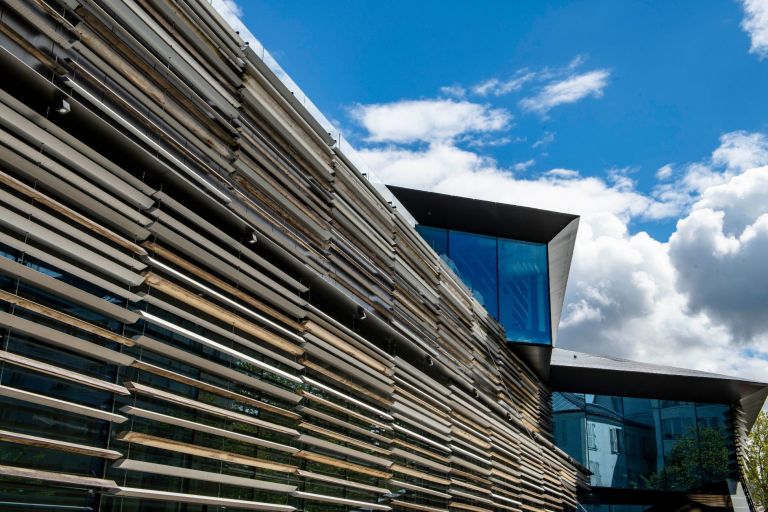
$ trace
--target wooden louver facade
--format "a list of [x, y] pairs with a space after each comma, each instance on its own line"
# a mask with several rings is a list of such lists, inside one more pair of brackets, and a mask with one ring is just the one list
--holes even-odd
[[0, 324], [0, 510], [250, 510], [557, 511], [572, 508], [585, 471], [551, 444], [549, 389], [506, 346], [503, 332], [406, 220], [358, 170], [257, 55], [205, 0], [0, 0]]

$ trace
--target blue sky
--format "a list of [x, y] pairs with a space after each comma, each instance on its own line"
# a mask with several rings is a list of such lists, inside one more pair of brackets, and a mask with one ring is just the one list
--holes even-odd
[[[374, 104], [439, 97], [441, 87], [457, 85], [469, 90], [466, 99], [507, 109], [513, 117], [508, 130], [493, 135], [511, 140], [507, 144], [484, 147], [481, 154], [494, 157], [503, 168], [535, 160], [524, 172], [529, 175], [555, 168], [577, 169], [582, 175], [604, 176], [619, 169], [634, 180], [638, 189], [650, 193], [656, 184], [656, 171], [664, 165], [682, 166], [711, 153], [721, 134], [737, 130], [762, 131], [766, 129], [768, 66], [749, 53], [750, 37], [741, 27], [743, 8], [736, 0], [665, 2], [663, 9], [655, 2], [578, 1], [574, 2], [485, 2], [468, 9], [466, 2], [410, 1], [367, 2], [355, 1], [320, 2], [252, 0], [240, 3], [244, 21], [321, 110], [361, 147], [365, 134], [348, 114], [355, 104]], [[583, 61], [575, 71], [606, 70], [609, 74], [601, 98], [590, 98], [551, 109], [546, 115], [522, 111], [518, 103], [542, 83], [530, 82], [517, 91], [498, 97], [472, 94], [471, 87], [490, 79], [509, 80], [522, 70], [533, 72], [565, 68], [576, 59]], [[631, 230], [645, 229], [658, 238], [666, 238], [674, 227], [675, 218], [633, 220]], [[553, 142], [532, 147], [537, 140], [554, 138]]]
[[580, 226], [559, 329], [558, 347], [768, 380], [768, 64], [768, 0], [529, 2], [461, 2], [441, 1], [333, 2], [212, 0], [228, 20], [256, 45], [259, 40], [385, 183], [580, 214]]

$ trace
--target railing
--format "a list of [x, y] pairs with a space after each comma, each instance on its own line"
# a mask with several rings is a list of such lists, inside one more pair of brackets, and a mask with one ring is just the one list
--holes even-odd
[[752, 499], [751, 487], [748, 481], [745, 478], [742, 482], [742, 487], [750, 512], [761, 512], [765, 510], [763, 507], [758, 508], [755, 504], [753, 498]]

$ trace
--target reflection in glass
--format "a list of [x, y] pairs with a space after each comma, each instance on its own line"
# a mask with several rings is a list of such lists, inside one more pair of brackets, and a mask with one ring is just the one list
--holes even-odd
[[553, 396], [553, 429], [556, 444], [592, 471], [591, 482], [592, 486], [679, 491], [705, 490], [736, 476], [732, 472], [735, 451], [730, 423], [730, 409], [726, 405], [685, 402], [556, 392]]
[[505, 327], [508, 339], [541, 343], [549, 343], [551, 339], [547, 252], [546, 245], [536, 244], [504, 239], [499, 239], [499, 307], [501, 314], [500, 322]]
[[461, 279], [472, 291], [475, 297], [485, 308], [492, 317], [498, 319], [498, 274], [497, 251], [497, 240], [493, 237], [478, 235], [456, 231], [449, 231], [449, 255], [459, 269]]
[[662, 450], [657, 444], [655, 433], [659, 430], [658, 402], [654, 400], [638, 398], [625, 398], [623, 399], [625, 432], [625, 441], [627, 456], [627, 483], [629, 488], [646, 488], [648, 479], [661, 467], [656, 462], [662, 460], [656, 456]]
[[584, 395], [572, 393], [553, 393], [552, 400], [555, 444], [569, 455], [586, 467], [588, 463], [586, 455], [586, 432]]
[[448, 256], [448, 231], [444, 229], [430, 227], [426, 226], [418, 225], [416, 227], [417, 231], [432, 249], [440, 256]]
[[486, 309], [505, 329], [507, 339], [511, 341], [546, 344], [551, 343], [551, 332], [547, 246], [545, 245], [418, 225], [416, 229], [424, 239], [457, 275]]
[[608, 487], [626, 487], [626, 460], [622, 401], [620, 397], [615, 397], [599, 395], [586, 395], [586, 416], [588, 456], [588, 467], [592, 473], [591, 484], [595, 486]]

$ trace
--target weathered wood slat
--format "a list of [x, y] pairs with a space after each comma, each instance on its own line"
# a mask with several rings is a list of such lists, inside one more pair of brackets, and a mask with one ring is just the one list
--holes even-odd
[[188, 454], [223, 461], [284, 473], [295, 474], [298, 468], [290, 465], [265, 461], [257, 458], [205, 447], [150, 435], [137, 432], [121, 432], [116, 438], [121, 441], [159, 448], [175, 452]]
[[121, 452], [104, 448], [101, 448], [36, 436], [3, 430], [0, 430], [0, 441], [5, 442], [54, 450], [114, 460], [123, 456]]

